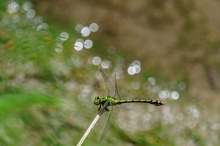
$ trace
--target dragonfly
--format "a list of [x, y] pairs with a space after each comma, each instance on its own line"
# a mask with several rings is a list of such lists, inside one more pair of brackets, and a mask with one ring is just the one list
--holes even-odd
[[[99, 113], [103, 114], [105, 112], [110, 112], [108, 119], [107, 118], [106, 126], [110, 118], [111, 114], [114, 109], [115, 108], [111, 108], [111, 112], [109, 109], [109, 107], [113, 107], [116, 105], [119, 105], [127, 103], [145, 103], [152, 104], [156, 106], [160, 106], [165, 104], [164, 102], [157, 100], [122, 100], [119, 95], [116, 80], [116, 76], [115, 74], [114, 87], [108, 78], [107, 76], [101, 68], [100, 70], [102, 77], [104, 80], [107, 92], [107, 96], [100, 97], [98, 96], [94, 98], [93, 103], [99, 107], [98, 109]], [[100, 142], [104, 137], [107, 129], [105, 125], [105, 128], [102, 134]]]
[[115, 78], [115, 82], [114, 87], [102, 69], [100, 69], [100, 71], [104, 80], [108, 94], [107, 96], [101, 97], [97, 96], [93, 101], [93, 102], [95, 105], [99, 105], [99, 107], [98, 111], [102, 108], [100, 107], [105, 107], [103, 108], [105, 111], [109, 111], [108, 106], [118, 105], [126, 103], [147, 103], [152, 104], [156, 106], [160, 106], [165, 104], [164, 102], [157, 100], [121, 100], [121, 99], [118, 92], [116, 80], [116, 76]]

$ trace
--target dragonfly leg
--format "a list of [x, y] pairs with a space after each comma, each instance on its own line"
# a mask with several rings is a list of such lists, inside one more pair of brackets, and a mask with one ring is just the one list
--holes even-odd
[[109, 111], [108, 106], [110, 105], [110, 101], [108, 99], [104, 104], [103, 106], [105, 111]]
[[101, 104], [98, 109], [99, 112], [101, 108]]
[[100, 115], [101, 115], [105, 112], [108, 112], [109, 111], [108, 106], [109, 106], [111, 102], [108, 100], [103, 104], [105, 105], [101, 105], [101, 103], [98, 109]]
[[105, 111], [109, 111], [110, 110], [106, 107], [104, 107]]

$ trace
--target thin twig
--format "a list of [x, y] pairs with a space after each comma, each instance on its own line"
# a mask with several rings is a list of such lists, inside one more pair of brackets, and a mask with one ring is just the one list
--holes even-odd
[[84, 141], [90, 132], [91, 130], [95, 125], [103, 113], [104, 109], [104, 107], [102, 107], [99, 111], [99, 112], [94, 119], [84, 134], [81, 138], [77, 145], [77, 146], [81, 146]]

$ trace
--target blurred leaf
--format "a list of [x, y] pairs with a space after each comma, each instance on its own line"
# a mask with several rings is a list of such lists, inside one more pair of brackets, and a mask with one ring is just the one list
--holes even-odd
[[29, 108], [34, 105], [39, 104], [50, 105], [54, 104], [58, 102], [58, 98], [53, 97], [49, 96], [39, 93], [15, 93], [17, 94], [11, 93], [5, 94], [0, 94], [0, 110], [1, 114], [6, 114], [17, 111], [22, 110], [28, 109]]

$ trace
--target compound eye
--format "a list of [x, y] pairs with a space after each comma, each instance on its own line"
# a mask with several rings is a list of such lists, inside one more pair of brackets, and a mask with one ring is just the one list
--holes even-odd
[[99, 99], [99, 95], [98, 97], [95, 98], [98, 99]]

